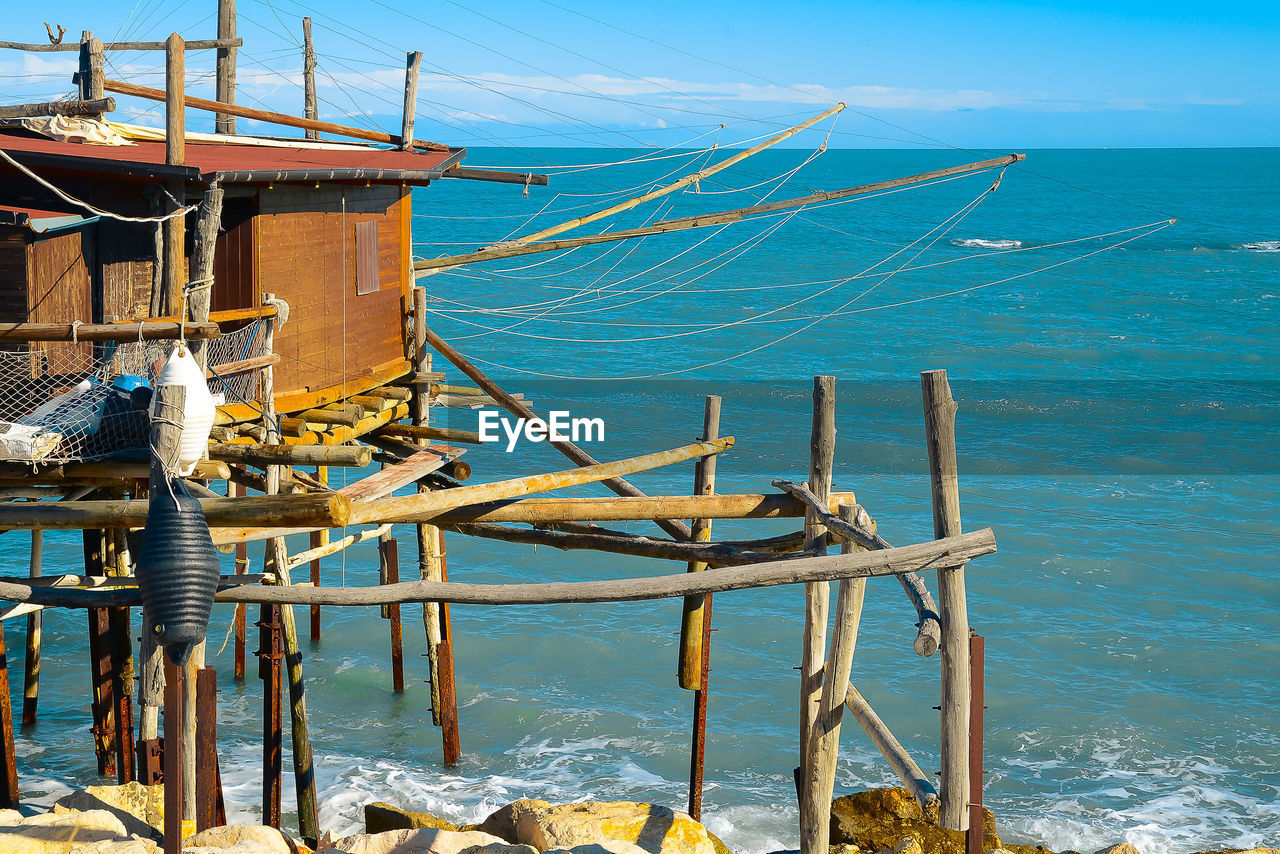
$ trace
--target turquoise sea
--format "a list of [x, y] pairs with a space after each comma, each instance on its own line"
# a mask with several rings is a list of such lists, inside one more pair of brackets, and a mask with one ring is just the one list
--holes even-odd
[[[719, 461], [719, 492], [768, 492], [770, 479], [806, 476], [812, 376], [837, 376], [837, 488], [854, 491], [891, 542], [905, 544], [932, 536], [918, 373], [945, 367], [959, 406], [957, 437], [965, 528], [993, 527], [1000, 551], [968, 567], [970, 622], [987, 639], [986, 799], [1006, 840], [1088, 851], [1125, 839], [1147, 854], [1280, 844], [1280, 597], [1275, 576], [1280, 512], [1280, 149], [1029, 151], [989, 194], [994, 172], [716, 229], [504, 261], [426, 278], [437, 331], [537, 406], [605, 419], [606, 439], [588, 449], [604, 460], [685, 444], [700, 433], [703, 394], [723, 395], [722, 431], [738, 441]], [[407, 693], [391, 694], [387, 625], [374, 610], [325, 609], [324, 641], [303, 650], [324, 825], [342, 833], [361, 825], [361, 805], [378, 799], [468, 822], [515, 798], [641, 800], [685, 808], [692, 696], [675, 685], [679, 602], [453, 610], [463, 755], [457, 768], [442, 767], [439, 732], [431, 726], [418, 609], [406, 608]], [[715, 602], [704, 821], [738, 853], [763, 854], [798, 845], [793, 769], [803, 593], [796, 587], [718, 595]], [[720, 159], [724, 154], [539, 149], [470, 152], [469, 164], [551, 172], [547, 188], [440, 181], [415, 199], [420, 256], [462, 252], [592, 211]], [[772, 150], [658, 203], [582, 228], [583, 233], [846, 187], [990, 157], [1001, 152]], [[912, 653], [914, 614], [895, 582], [870, 582], [852, 679], [924, 769], [937, 770], [938, 662]], [[41, 721], [18, 738], [23, 793], [41, 804], [94, 779], [84, 613], [48, 613]], [[478, 582], [612, 578], [684, 571], [643, 560], [450, 537], [450, 578]], [[258, 814], [261, 683], [231, 680], [230, 610], [220, 605], [211, 620], [210, 659], [219, 669], [222, 771], [233, 818]], [[544, 445], [521, 444], [511, 455], [494, 445], [469, 450], [474, 483], [570, 466]], [[893, 783], [892, 774], [852, 722], [845, 722], [836, 794]], [[375, 584], [376, 553], [363, 545], [325, 563], [325, 583]], [[650, 493], [688, 493], [690, 464], [633, 478]], [[44, 572], [77, 571], [79, 540], [48, 535]], [[717, 539], [782, 533], [793, 523], [715, 523]], [[0, 538], [9, 573], [25, 574], [26, 540], [14, 532]], [[7, 624], [11, 666], [20, 660], [22, 620]], [[453, 409], [441, 421], [474, 429], [476, 412]], [[413, 532], [395, 531], [407, 556]]]

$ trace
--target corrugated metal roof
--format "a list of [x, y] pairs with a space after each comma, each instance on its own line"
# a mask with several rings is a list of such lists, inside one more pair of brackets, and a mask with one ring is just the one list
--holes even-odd
[[186, 166], [167, 166], [164, 142], [140, 142], [135, 145], [114, 147], [63, 142], [21, 135], [0, 133], [0, 148], [31, 169], [42, 167], [61, 171], [109, 173], [147, 179], [181, 179], [185, 181], [247, 183], [345, 181], [420, 184], [439, 178], [442, 171], [461, 161], [466, 149], [411, 152], [385, 149], [343, 150], [259, 146], [247, 144], [188, 142], [185, 147]]

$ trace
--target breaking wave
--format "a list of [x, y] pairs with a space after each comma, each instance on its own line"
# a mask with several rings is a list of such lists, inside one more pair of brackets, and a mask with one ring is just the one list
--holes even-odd
[[1262, 241], [1248, 242], [1234, 245], [1232, 248], [1237, 250], [1259, 252], [1280, 252], [1280, 240], [1266, 240]]
[[952, 245], [960, 247], [1003, 250], [1020, 248], [1024, 245], [1021, 240], [1007, 239], [961, 238], [955, 238], [950, 241]]

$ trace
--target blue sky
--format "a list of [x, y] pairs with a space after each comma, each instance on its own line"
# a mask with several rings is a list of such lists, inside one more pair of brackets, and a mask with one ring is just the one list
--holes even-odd
[[[419, 135], [465, 145], [672, 145], [727, 124], [726, 143], [765, 133], [842, 99], [850, 103], [830, 141], [837, 147], [950, 145], [968, 148], [1244, 146], [1280, 144], [1280, 14], [1261, 3], [925, 2], [704, 2], [587, 3], [582, 0], [434, 0], [430, 3], [380, 0], [238, 0], [241, 37], [240, 102], [300, 113], [301, 16], [311, 15], [320, 63], [322, 118], [390, 129], [398, 126], [405, 50], [423, 50]], [[174, 29], [193, 39], [214, 35], [216, 0], [65, 0], [48, 4], [8, 3], [0, 40], [44, 41], [44, 21], [65, 26], [73, 39], [86, 28], [105, 39], [161, 39]], [[66, 93], [71, 55], [0, 52], [0, 102], [42, 100]], [[112, 55], [111, 75], [160, 86], [160, 54]], [[208, 95], [211, 55], [190, 60], [190, 91]], [[156, 121], [158, 109], [121, 98], [121, 117], [146, 109], [139, 121]]]

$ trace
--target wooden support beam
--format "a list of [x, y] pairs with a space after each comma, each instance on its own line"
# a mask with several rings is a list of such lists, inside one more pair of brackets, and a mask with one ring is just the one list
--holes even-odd
[[[196, 215], [196, 229], [191, 278], [187, 294], [187, 305], [190, 318], [195, 323], [209, 322], [217, 238], [221, 226], [224, 192], [215, 182], [205, 192]], [[196, 339], [190, 342], [191, 353], [202, 370], [206, 367], [206, 340]]]
[[545, 174], [540, 174], [478, 168], [467, 168], [459, 166], [454, 166], [444, 171], [441, 177], [454, 179], [471, 180], [522, 185], [527, 187], [532, 186], [547, 186], [549, 182], [549, 176]]
[[[431, 517], [436, 524], [454, 524], [470, 522], [512, 522], [539, 523], [569, 521], [649, 521], [661, 519], [699, 518], [718, 519], [794, 518], [805, 515], [804, 505], [788, 495], [764, 494], [723, 494], [707, 496], [662, 496], [570, 498], [528, 498], [478, 504], [443, 511]], [[833, 493], [832, 505], [854, 501], [854, 493]]]
[[931, 812], [937, 808], [938, 794], [930, 779], [911, 758], [902, 746], [864, 698], [852, 685], [848, 685], [845, 700], [845, 705], [910, 793], [924, 810]]
[[372, 539], [380, 538], [391, 531], [392, 526], [388, 524], [354, 533], [335, 541], [318, 544], [305, 551], [296, 553], [290, 556], [287, 565], [290, 570], [294, 569], [306, 563], [314, 563], [325, 557], [341, 552], [352, 545]]
[[[166, 105], [166, 165], [185, 165], [185, 55], [182, 36], [173, 32], [166, 42], [166, 86], [163, 99]], [[183, 310], [183, 289], [190, 277], [185, 254], [185, 217], [173, 217], [163, 222], [165, 252], [164, 277], [165, 312], [180, 316]], [[185, 205], [185, 181], [171, 180], [166, 183], [166, 211], [172, 213]]]
[[[609, 601], [642, 601], [844, 578], [873, 577], [956, 566], [996, 551], [995, 537], [989, 528], [959, 536], [881, 551], [781, 560], [748, 566], [708, 569], [703, 572], [606, 581], [493, 585], [418, 581], [371, 587], [298, 587], [242, 585], [219, 590], [214, 602], [280, 603], [355, 606], [380, 606], [385, 604], [432, 601], [477, 605], [578, 604]], [[138, 604], [137, 589], [86, 590], [36, 587], [10, 581], [0, 581], [0, 599], [71, 608]]]
[[281, 821], [282, 759], [282, 711], [281, 700], [283, 656], [280, 621], [281, 606], [277, 604], [263, 604], [260, 614], [259, 675], [263, 682], [264, 699], [263, 712], [262, 823], [279, 830]]
[[417, 92], [418, 87], [420, 66], [423, 54], [419, 51], [415, 51], [407, 53], [405, 87], [403, 103], [402, 126], [402, 132], [400, 138], [400, 148], [407, 150], [412, 148], [412, 144], [416, 112]]
[[[342, 527], [350, 522], [350, 500], [339, 493], [314, 493], [302, 495], [257, 496], [238, 498], [201, 498], [200, 503], [210, 526], [254, 524], [268, 518], [283, 528]], [[68, 530], [91, 528], [133, 528], [146, 526], [148, 501], [141, 499], [112, 499], [52, 502], [13, 503], [0, 505], [0, 528], [34, 528]]]
[[[962, 564], [937, 571], [942, 634], [941, 717], [941, 771], [939, 824], [951, 830], [966, 830], [968, 825], [967, 801], [970, 788], [968, 776], [970, 703], [969, 631], [963, 568]], [[925, 425], [925, 438], [929, 461], [935, 537], [941, 539], [961, 535], [961, 523], [955, 438], [955, 417], [957, 406], [952, 398], [945, 370], [922, 371], [921, 380]]]
[[[115, 760], [115, 720], [114, 685], [112, 677], [111, 636], [108, 612], [104, 606], [88, 609], [88, 650], [90, 659], [92, 727], [99, 775], [114, 775], [117, 771]], [[105, 531], [101, 529], [87, 529], [82, 532], [85, 573], [87, 577], [105, 577]]]
[[[860, 505], [853, 505], [854, 510], [847, 520], [822, 510], [822, 502], [803, 485], [779, 479], [772, 481], [772, 485], [785, 491], [805, 503], [806, 507], [817, 514], [823, 525], [843, 538], [869, 549], [885, 549], [893, 547], [884, 538], [874, 531], [874, 524]], [[913, 644], [914, 652], [923, 657], [932, 656], [939, 647], [940, 627], [937, 607], [922, 579], [916, 575], [903, 575], [898, 578], [917, 614], [917, 635]]]
[[184, 812], [183, 787], [180, 783], [182, 763], [182, 737], [181, 732], [183, 716], [182, 702], [183, 696], [180, 682], [181, 670], [163, 655], [164, 702], [164, 803], [163, 850], [171, 852], [180, 851], [183, 837], [182, 818]]
[[[687, 690], [698, 690], [702, 688], [701, 677], [704, 653], [702, 645], [703, 632], [703, 609], [707, 597], [691, 597], [683, 601], [677, 675], [678, 685]], [[698, 459], [695, 469], [693, 495], [712, 495], [714, 491], [717, 458], [713, 455]], [[702, 437], [703, 442], [719, 439], [719, 421], [721, 402], [720, 396], [708, 395], [704, 405], [704, 425]], [[692, 542], [709, 543], [711, 538], [711, 520], [707, 518], [691, 519]], [[687, 565], [687, 572], [700, 572], [707, 568], [707, 562], [692, 560]]]
[[[0, 49], [12, 49], [27, 52], [70, 52], [79, 50], [80, 44], [73, 42], [65, 42], [57, 44], [40, 44], [0, 41]], [[166, 51], [167, 42], [147, 41], [128, 41], [126, 42], [107, 42], [102, 45], [105, 51]], [[238, 38], [228, 41], [217, 39], [185, 41], [184, 50], [204, 50], [243, 46], [243, 40]]]
[[[318, 101], [316, 92], [315, 75], [316, 60], [311, 29], [311, 17], [303, 17], [302, 22], [304, 45], [303, 78], [304, 82], [304, 118], [313, 121], [318, 120]], [[313, 127], [305, 129], [305, 138], [315, 140], [320, 138], [318, 130]]]
[[257, 466], [274, 465], [299, 466], [340, 466], [362, 468], [367, 466], [372, 462], [373, 450], [367, 446], [337, 445], [276, 445], [233, 443], [210, 443], [208, 454], [211, 459]]
[[222, 808], [221, 822], [219, 813], [223, 802], [217, 747], [217, 673], [214, 667], [202, 667], [196, 673], [196, 731], [195, 736], [196, 766], [196, 805], [195, 820], [197, 832], [225, 823], [225, 808]]
[[[816, 581], [806, 585], [800, 688], [800, 751], [799, 782], [801, 854], [826, 854], [826, 845], [818, 846], [826, 831], [814, 824], [822, 805], [810, 803], [806, 794], [814, 789], [817, 770], [810, 763], [810, 743], [818, 723], [825, 662], [826, 632], [829, 604], [829, 588], [826, 582]], [[835, 399], [834, 376], [815, 376], [813, 383], [813, 407], [810, 448], [809, 483], [811, 490], [823, 505], [830, 501], [835, 444]], [[826, 529], [815, 512], [806, 510], [805, 550], [819, 556], [826, 554]]]
[[182, 337], [190, 340], [220, 337], [221, 331], [217, 323], [187, 323], [184, 327], [176, 321], [147, 321], [139, 323], [121, 323], [101, 324], [79, 323], [0, 323], [0, 340], [7, 343], [52, 341], [56, 342], [91, 341], [111, 341], [127, 343], [141, 340], [176, 340]]
[[[117, 783], [124, 786], [135, 779], [132, 696], [135, 689], [135, 677], [130, 608], [111, 608], [108, 613], [108, 622], [111, 640], [111, 662], [113, 689]], [[127, 542], [127, 532], [122, 529], [114, 529], [106, 532], [110, 558], [107, 568], [112, 580], [127, 578], [132, 581]]]
[[[390, 633], [392, 676], [392, 691], [398, 694], [404, 692], [404, 668], [400, 604], [389, 604], [387, 608]], [[399, 584], [399, 561], [397, 540], [393, 537], [380, 540], [380, 557], [384, 572], [384, 584]]]
[[331, 405], [327, 407], [309, 409], [300, 413], [298, 417], [307, 422], [326, 425], [337, 424], [353, 427], [357, 425], [363, 417], [363, 411], [359, 406]]
[[[42, 616], [38, 611], [28, 614], [27, 624], [26, 649], [24, 675], [24, 697], [22, 715], [22, 724], [25, 728], [36, 723], [37, 715], [41, 662], [42, 628]], [[41, 578], [42, 573], [43, 535], [42, 529], [32, 529], [29, 559], [29, 577], [33, 579]]]
[[[247, 607], [242, 603], [238, 603], [235, 608], [233, 623], [233, 679], [240, 683], [245, 677], [246, 633]], [[247, 544], [240, 543], [235, 545], [234, 558], [234, 569], [236, 574], [246, 574], [248, 570]], [[245, 496], [247, 491], [245, 486], [228, 481], [228, 497]]]
[[470, 444], [482, 444], [478, 432], [450, 428], [434, 427], [423, 425], [388, 424], [376, 431], [376, 435], [414, 439], [440, 440]]
[[[326, 530], [309, 532], [310, 553], [303, 553], [306, 557], [298, 561], [299, 555], [291, 556], [287, 567], [291, 569], [303, 562], [309, 562], [310, 583], [314, 586], [321, 586], [321, 559], [323, 555], [317, 552], [330, 544], [330, 532]], [[320, 606], [316, 605], [310, 608], [310, 639], [313, 644], [321, 640], [321, 625], [322, 615]], [[316, 481], [319, 485], [328, 488], [327, 466], [317, 466], [315, 474]]]
[[77, 100], [9, 105], [0, 106], [0, 119], [52, 116], [100, 116], [104, 113], [115, 110], [116, 106], [114, 98], [100, 98], [92, 100]]
[[[236, 38], [237, 27], [236, 0], [218, 0], [217, 9], [217, 30], [219, 45], [217, 49], [215, 71], [216, 75], [215, 90], [215, 99], [220, 102], [234, 104], [236, 100], [237, 49], [241, 41]], [[235, 116], [219, 112], [215, 117], [215, 133], [226, 134], [236, 134]]]
[[[321, 121], [304, 119], [288, 115], [187, 96], [184, 102], [188, 108], [230, 115], [302, 129], [312, 129], [319, 132], [376, 142], [399, 144], [399, 136]], [[161, 90], [109, 79], [104, 83], [106, 91], [159, 101], [166, 100]], [[413, 148], [438, 151], [449, 151], [449, 146], [421, 140], [413, 140]]]
[[[808, 831], [802, 838], [802, 847], [816, 852], [826, 852], [829, 845], [832, 795], [834, 787], [842, 715], [862, 611], [866, 579], [862, 578], [841, 579], [829, 652], [826, 663], [818, 711], [810, 738], [807, 762], [811, 772], [803, 802], [809, 809], [808, 818], [801, 823]], [[842, 505], [841, 512], [846, 519], [852, 519], [856, 512], [851, 505]], [[843, 555], [862, 548], [847, 540], [842, 547]]]

